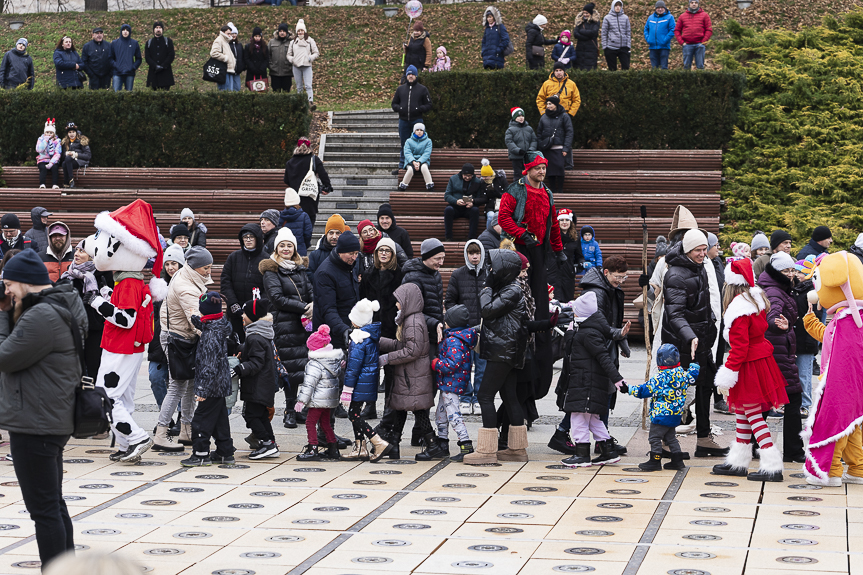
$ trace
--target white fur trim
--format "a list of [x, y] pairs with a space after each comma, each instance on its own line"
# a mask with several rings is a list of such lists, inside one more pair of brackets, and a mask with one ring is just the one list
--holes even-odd
[[733, 440], [726, 457], [725, 462], [730, 465], [735, 469], [744, 469], [748, 470], [752, 457], [752, 452], [750, 444], [744, 444]]
[[715, 378], [714, 385], [718, 388], [730, 389], [734, 387], [738, 381], [739, 375], [739, 371], [733, 371], [724, 365], [722, 365], [717, 372]]
[[775, 444], [772, 447], [760, 450], [760, 462], [759, 471], [763, 471], [771, 473], [784, 471], [784, 465], [782, 459], [782, 453]]
[[731, 285], [749, 285], [749, 284], [745, 277], [741, 274], [732, 271], [730, 263], [728, 264], [725, 269], [724, 273], [725, 277], [725, 283]]
[[166, 281], [159, 277], [153, 276], [149, 283], [149, 287], [153, 300], [157, 302], [162, 301], [166, 298], [168, 291], [168, 285]]
[[109, 212], [106, 211], [101, 213], [96, 217], [94, 225], [98, 229], [107, 233], [111, 236], [117, 239], [128, 249], [136, 255], [150, 259], [156, 255], [156, 250], [146, 241], [134, 235], [123, 225], [112, 218]]
[[350, 334], [350, 338], [354, 343], [358, 344], [369, 337], [370, 337], [370, 334], [360, 329], [354, 329]]
[[814, 477], [810, 475], [806, 477], [806, 483], [812, 485], [816, 485], [824, 487], [841, 487], [843, 482], [841, 477], [830, 477], [823, 479], [818, 477]]
[[341, 359], [344, 355], [342, 349], [321, 350], [308, 351], [308, 357], [314, 359]]
[[756, 315], [766, 308], [764, 300], [763, 291], [757, 287], [752, 287], [749, 291], [753, 298], [757, 302], [757, 306], [752, 303], [740, 295], [734, 298], [727, 308], [723, 316], [724, 326], [723, 337], [729, 343], [730, 329], [735, 319], [749, 315]]

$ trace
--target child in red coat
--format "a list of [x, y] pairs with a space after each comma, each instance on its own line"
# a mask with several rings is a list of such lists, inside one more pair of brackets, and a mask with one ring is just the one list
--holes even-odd
[[[737, 416], [736, 440], [732, 445], [724, 463], [714, 466], [713, 473], [719, 475], [745, 476], [752, 481], [783, 481], [783, 469], [782, 452], [774, 445], [770, 431], [761, 413], [788, 403], [784, 378], [773, 357], [773, 346], [763, 337], [768, 327], [766, 314], [770, 307], [769, 301], [755, 283], [751, 259], [733, 261], [725, 270], [724, 319], [724, 336], [730, 347], [727, 359], [716, 375], [715, 384]], [[750, 441], [753, 433], [760, 449], [760, 465], [758, 473], [747, 473], [752, 456]], [[787, 319], [781, 316], [774, 321], [780, 329], [786, 329]]]

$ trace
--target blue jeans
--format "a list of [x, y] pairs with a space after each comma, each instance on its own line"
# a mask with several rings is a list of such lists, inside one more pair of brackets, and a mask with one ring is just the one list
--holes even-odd
[[239, 92], [241, 89], [241, 74], [226, 73], [226, 82], [223, 84], [218, 84], [218, 90], [220, 91]]
[[399, 168], [401, 169], [405, 167], [404, 146], [406, 141], [410, 138], [413, 131], [413, 127], [415, 124], [424, 122], [422, 118], [418, 118], [413, 120], [407, 121], [399, 119], [399, 123], [398, 128], [400, 140], [400, 157]]
[[705, 46], [700, 43], [696, 44], [687, 44], [682, 47], [684, 69], [689, 70], [691, 69], [692, 62], [694, 56], [696, 69], [704, 69], [704, 64]]
[[813, 366], [815, 354], [798, 354], [796, 360], [799, 378], [802, 388], [802, 408], [808, 409], [811, 405], [811, 395], [813, 371]]
[[477, 404], [478, 402], [477, 397], [486, 367], [487, 360], [480, 359], [479, 354], [475, 351], [471, 351], [472, 360], [474, 365], [474, 373], [472, 383], [469, 382], [464, 394], [460, 396], [461, 401], [468, 404], [472, 403]]
[[148, 367], [150, 386], [157, 404], [160, 408], [167, 393], [168, 375], [167, 363], [162, 363], [150, 362]]
[[124, 75], [122, 76], [114, 75], [112, 79], [112, 87], [115, 92], [119, 92], [123, 87], [127, 91], [132, 91], [133, 89], [134, 80], [135, 76], [133, 75]]
[[652, 68], [668, 69], [668, 61], [670, 49], [649, 49], [649, 55]]

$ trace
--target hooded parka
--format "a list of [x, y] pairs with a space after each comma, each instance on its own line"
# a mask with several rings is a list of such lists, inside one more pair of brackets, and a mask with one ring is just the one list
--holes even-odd
[[[263, 235], [259, 224], [249, 224], [243, 226], [237, 236], [241, 247], [229, 255], [223, 267], [220, 278], [220, 290], [226, 302], [228, 316], [237, 334], [244, 340], [242, 324], [242, 310], [235, 314], [230, 310], [235, 304], [242, 306], [253, 297], [256, 289], [261, 298], [266, 298], [263, 282], [263, 276], [259, 269], [259, 263], [267, 257], [263, 252]], [[246, 250], [243, 246], [242, 236], [247, 233], [252, 233], [256, 239], [256, 244], [253, 250]]]
[[[526, 119], [521, 123], [511, 120], [505, 134], [505, 144], [508, 150], [508, 159], [522, 161], [524, 160], [524, 156], [528, 151], [537, 151], [537, 140], [535, 132]], [[517, 179], [521, 174], [515, 174], [513, 178]]]
[[[121, 76], [134, 75], [142, 62], [141, 50], [138, 41], [132, 38], [131, 27], [127, 24], [121, 25], [121, 35], [111, 43], [112, 65], [112, 71], [115, 76]], [[125, 39], [122, 35], [122, 29], [128, 29], [131, 34]]]
[[350, 342], [346, 364], [344, 380], [344, 390], [352, 390], [351, 402], [376, 402], [378, 390], [380, 324], [374, 322], [354, 330], [350, 333]]
[[607, 343], [611, 338], [611, 331], [601, 311], [597, 311], [586, 319], [578, 324], [578, 328], [573, 338], [569, 356], [568, 383], [563, 403], [563, 410], [568, 413], [586, 413], [602, 415], [608, 411], [609, 381], [616, 382], [623, 379], [608, 352]]
[[[629, 17], [625, 14], [622, 0], [613, 0], [609, 12], [603, 19], [601, 33], [603, 48], [608, 49], [617, 50], [623, 48], [631, 48], [631, 25]], [[621, 12], [615, 12], [614, 9], [618, 3], [621, 7]]]
[[40, 214], [44, 211], [46, 211], [44, 207], [38, 206], [31, 210], [31, 216], [32, 228], [30, 229], [24, 234], [25, 238], [35, 242], [39, 247], [48, 245], [47, 225], [42, 223]]
[[[486, 251], [482, 243], [475, 239], [467, 241], [464, 247], [464, 255], [465, 265], [454, 270], [451, 275], [447, 288], [445, 301], [447, 310], [460, 303], [468, 309], [470, 320], [469, 327], [479, 327], [481, 320], [481, 316], [479, 296], [480, 291], [485, 287], [487, 275], [486, 268]], [[475, 266], [469, 262], [467, 248], [472, 244], [476, 244], [481, 250], [480, 262]]]
[[28, 53], [19, 51], [16, 47], [9, 51], [4, 55], [0, 64], [0, 88], [5, 89], [14, 89], [21, 85], [27, 84], [27, 89], [33, 90], [35, 74], [32, 58]]
[[404, 275], [402, 284], [413, 283], [419, 287], [424, 304], [423, 309], [429, 333], [436, 333], [437, 325], [442, 323], [444, 319], [443, 307], [444, 299], [442, 279], [439, 272], [430, 268], [424, 264], [421, 258], [414, 258], [405, 263], [402, 269]]
[[[502, 69], [505, 65], [505, 59], [503, 53], [511, 42], [510, 38], [498, 9], [494, 6], [490, 6], [484, 11], [483, 20], [484, 33], [481, 46], [481, 55], [484, 67], [489, 68]], [[495, 23], [490, 26], [487, 21], [488, 13], [493, 15]]]
[[339, 349], [321, 349], [308, 352], [309, 357], [305, 369], [303, 382], [299, 389], [297, 400], [310, 408], [325, 409], [332, 409], [338, 407], [340, 396], [340, 385], [339, 376], [341, 369], [340, 363], [344, 358], [344, 352]]

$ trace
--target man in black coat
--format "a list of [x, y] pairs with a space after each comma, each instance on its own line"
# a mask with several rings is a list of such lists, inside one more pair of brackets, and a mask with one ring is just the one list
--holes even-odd
[[349, 313], [359, 300], [359, 284], [355, 281], [352, 271], [360, 250], [359, 240], [350, 231], [346, 231], [339, 236], [335, 247], [314, 273], [314, 289], [313, 324], [315, 330], [323, 324], [329, 325], [333, 347], [347, 350], [348, 344], [348, 337], [352, 329]]
[[2, 228], [2, 241], [0, 241], [0, 258], [10, 250], [15, 249], [20, 250], [24, 250], [29, 248], [39, 252], [40, 247], [35, 241], [31, 240], [21, 233], [20, 226], [20, 221], [16, 214], [12, 213], [7, 213], [0, 220], [0, 228]]
[[828, 226], [821, 225], [815, 228], [807, 245], [802, 248], [798, 253], [796, 257], [797, 260], [802, 260], [811, 255], [817, 256], [828, 251], [828, 249], [833, 242], [832, 233]]
[[396, 91], [391, 106], [393, 110], [399, 114], [400, 160], [398, 169], [394, 170], [391, 175], [398, 175], [400, 169], [405, 167], [404, 144], [411, 135], [415, 124], [423, 122], [423, 114], [433, 109], [428, 89], [417, 81], [417, 68], [410, 64], [406, 71], [406, 83], [400, 85]]
[[245, 338], [242, 316], [242, 306], [245, 302], [259, 297], [267, 299], [263, 288], [263, 276], [259, 270], [259, 262], [267, 257], [263, 252], [263, 235], [259, 224], [250, 223], [243, 226], [238, 235], [241, 248], [231, 253], [223, 267], [220, 280], [220, 289], [228, 308], [228, 316], [235, 333], [239, 336], [240, 342], [244, 342]]
[[383, 203], [379, 208], [377, 215], [377, 228], [393, 240], [396, 244], [402, 248], [408, 259], [412, 259], [414, 255], [410, 237], [408, 231], [397, 225], [396, 220], [391, 207], [389, 203]]
[[268, 209], [260, 214], [260, 224], [263, 236], [264, 251], [268, 256], [274, 252], [274, 242], [278, 231], [279, 215], [279, 211], [275, 209]]
[[498, 216], [496, 214], [487, 219], [487, 223], [486, 230], [481, 233], [478, 239], [482, 244], [486, 253], [493, 249], [499, 249], [501, 240], [501, 234], [502, 230], [498, 222]]
[[145, 52], [144, 57], [149, 67], [146, 85], [154, 90], [169, 90], [175, 83], [172, 68], [172, 63], [175, 57], [175, 52], [172, 39], [164, 36], [164, 24], [160, 21], [154, 21], [153, 26], [154, 37], [148, 40], [145, 45]]
[[337, 245], [338, 240], [342, 233], [349, 231], [349, 227], [347, 226], [343, 217], [338, 214], [334, 214], [327, 219], [323, 238], [319, 239], [318, 243], [315, 249], [309, 252], [308, 258], [309, 262], [308, 266], [310, 275], [313, 275], [323, 262], [329, 257], [330, 253]]
[[111, 42], [104, 42], [104, 33], [102, 27], [96, 27], [92, 34], [92, 40], [86, 43], [82, 49], [81, 58], [89, 79], [89, 86], [91, 90], [112, 88], [112, 79], [113, 63], [111, 47]]
[[683, 241], [675, 244], [669, 251], [665, 260], [668, 267], [663, 283], [664, 309], [661, 330], [661, 342], [675, 345], [680, 352], [681, 365], [685, 370], [692, 361], [697, 361], [702, 367], [696, 382], [695, 402], [697, 439], [695, 457], [724, 457], [729, 449], [718, 445], [710, 431], [710, 406], [716, 369], [712, 348], [718, 335], [717, 320], [712, 310], [709, 280], [705, 264], [708, 248], [708, 240], [704, 233], [697, 229], [690, 229], [683, 237]]

